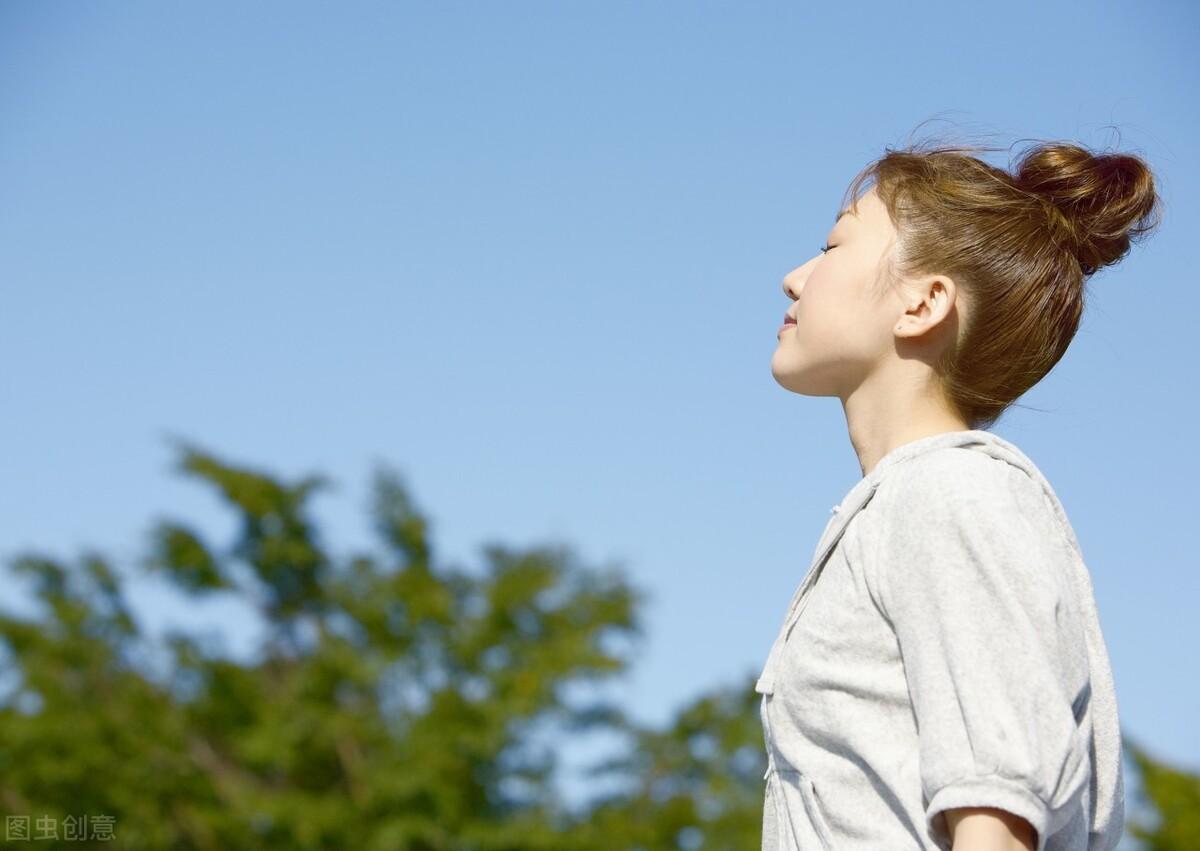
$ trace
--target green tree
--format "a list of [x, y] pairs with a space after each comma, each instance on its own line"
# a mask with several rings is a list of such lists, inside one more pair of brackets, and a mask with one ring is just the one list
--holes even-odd
[[1131, 815], [1126, 828], [1127, 835], [1136, 839], [1143, 851], [1193, 851], [1200, 848], [1200, 776], [1153, 758], [1139, 741], [1123, 732], [1123, 746], [1135, 765], [1139, 790], [1134, 801], [1150, 814], [1149, 821]]
[[[610, 772], [635, 780], [633, 790], [612, 797], [595, 799], [585, 821], [586, 835], [595, 837], [595, 847], [630, 849], [688, 849], [692, 851], [756, 851], [760, 849], [765, 759], [758, 709], [761, 696], [753, 690], [753, 677], [741, 687], [718, 689], [684, 706], [664, 731], [635, 730], [634, 745], [626, 754], [593, 768], [598, 777]], [[622, 836], [623, 844], [603, 843], [604, 836]]]
[[[495, 543], [481, 548], [483, 568], [475, 574], [436, 562], [425, 518], [397, 474], [383, 467], [374, 475], [370, 511], [378, 549], [339, 558], [323, 544], [308, 511], [308, 501], [327, 481], [315, 475], [289, 485], [180, 442], [179, 470], [213, 487], [239, 519], [233, 542], [220, 550], [183, 521], [158, 519], [138, 569], [162, 574], [191, 599], [220, 594], [250, 603], [268, 629], [253, 661], [238, 661], [178, 629], [158, 643], [143, 634], [127, 603], [118, 571], [99, 553], [87, 552], [69, 566], [33, 553], [12, 558], [11, 570], [30, 579], [39, 611], [31, 618], [0, 612], [0, 815], [28, 816], [29, 843], [77, 848], [452, 851], [750, 851], [759, 848], [765, 759], [753, 678], [698, 696], [661, 730], [639, 728], [619, 707], [598, 699], [568, 699], [575, 685], [597, 684], [627, 672], [645, 632], [637, 614], [643, 596], [616, 569], [586, 568], [562, 545], [515, 550]], [[1153, 821], [1130, 820], [1130, 834], [1149, 851], [1200, 849], [1200, 778], [1154, 761], [1126, 735], [1140, 778], [1140, 796]], [[558, 756], [535, 735], [547, 728], [562, 737], [604, 730], [626, 744], [589, 773], [615, 789], [569, 809], [557, 792]], [[111, 818], [112, 839], [100, 838], [105, 822], [68, 822], [83, 816]]]
[[[477, 575], [436, 564], [426, 520], [394, 471], [375, 472], [371, 514], [380, 550], [337, 558], [323, 545], [306, 503], [327, 481], [317, 475], [287, 485], [258, 470], [236, 467], [180, 440], [179, 470], [214, 487], [239, 518], [236, 540], [220, 550], [184, 521], [157, 519], [141, 569], [161, 573], [187, 596], [232, 595], [253, 605], [267, 626], [267, 637], [253, 662], [235, 661], [178, 629], [157, 645], [141, 632], [110, 562], [90, 551], [72, 566], [30, 553], [14, 558], [11, 569], [31, 579], [41, 611], [34, 619], [0, 615], [6, 691], [0, 702], [0, 813], [30, 816], [30, 841], [39, 841], [39, 818], [73, 847], [148, 849], [402, 849], [406, 851], [588, 851], [592, 849], [757, 848], [761, 806], [762, 743], [751, 685], [698, 700], [665, 733], [641, 730], [617, 707], [600, 700], [570, 702], [565, 695], [574, 683], [596, 683], [624, 672], [644, 632], [636, 614], [641, 596], [615, 569], [585, 569], [565, 547], [483, 547], [484, 569]], [[534, 732], [549, 724], [564, 736], [602, 729], [624, 736], [630, 752], [597, 766], [594, 773], [625, 781], [624, 789], [571, 813], [555, 792], [556, 751], [535, 745]], [[113, 839], [95, 839], [95, 824], [66, 837], [67, 819], [111, 817]]]

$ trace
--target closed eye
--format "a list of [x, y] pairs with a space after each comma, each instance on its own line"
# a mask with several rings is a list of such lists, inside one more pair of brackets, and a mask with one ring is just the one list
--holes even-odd
[[824, 253], [837, 246], [832, 246], [828, 244], [821, 246], [819, 250]]

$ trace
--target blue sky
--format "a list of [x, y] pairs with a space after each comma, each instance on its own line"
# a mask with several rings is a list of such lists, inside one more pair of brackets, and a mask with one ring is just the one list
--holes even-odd
[[[200, 484], [173, 474], [167, 434], [181, 434], [226, 458], [291, 478], [322, 471], [338, 483], [313, 504], [335, 550], [370, 544], [365, 508], [369, 473], [381, 461], [401, 471], [430, 516], [442, 560], [477, 570], [483, 543], [570, 543], [586, 565], [620, 564], [648, 594], [648, 636], [631, 677], [613, 688], [646, 723], [661, 723], [687, 698], [758, 672], [830, 509], [860, 477], [838, 401], [789, 395], [769, 375], [787, 271], [816, 253], [853, 173], [920, 125], [1003, 147], [1023, 139], [1064, 139], [1143, 154], [1157, 173], [1167, 210], [1160, 231], [1090, 283], [1088, 314], [1066, 358], [994, 428], [1036, 460], [1065, 504], [1087, 558], [1114, 667], [1123, 726], [1163, 758], [1200, 770], [1197, 591], [1194, 442], [1197, 292], [1194, 269], [1199, 12], [1190, 4], [1009, 3], [983, 9], [954, 3], [342, 3], [0, 4], [0, 390], [0, 557], [33, 548], [69, 560], [91, 546], [131, 566], [155, 516], [188, 518], [223, 546], [233, 518]], [[232, 647], [249, 647], [257, 633], [246, 611], [224, 604], [183, 607], [159, 584], [139, 582], [135, 600], [148, 627], [220, 628]], [[10, 579], [3, 603], [19, 606], [21, 589]]]

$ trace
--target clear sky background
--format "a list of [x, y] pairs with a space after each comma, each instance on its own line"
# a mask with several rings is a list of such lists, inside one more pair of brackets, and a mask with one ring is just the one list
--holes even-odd
[[[837, 399], [796, 397], [777, 386], [768, 368], [785, 307], [781, 277], [818, 251], [853, 173], [920, 125], [1003, 147], [1023, 139], [1064, 139], [1143, 154], [1157, 173], [1166, 206], [1163, 227], [1119, 265], [1093, 277], [1085, 321], [1065, 359], [993, 429], [1022, 447], [1046, 473], [1069, 512], [1091, 570], [1116, 677], [1122, 724], [1162, 758], [1200, 771], [1200, 699], [1195, 437], [1198, 295], [1195, 270], [1200, 12], [1191, 2], [1007, 4], [730, 2], [58, 3], [0, 1], [0, 557], [33, 548], [69, 561], [92, 546], [131, 568], [156, 515], [192, 520], [223, 548], [234, 518], [202, 484], [174, 474], [167, 434], [181, 434], [225, 458], [293, 479], [319, 471], [339, 483], [313, 502], [335, 551], [370, 545], [366, 486], [377, 461], [399, 469], [431, 518], [439, 558], [475, 571], [483, 543], [569, 543], [588, 565], [619, 564], [648, 595], [646, 642], [630, 678], [612, 689], [644, 723], [662, 723], [688, 698], [758, 673], [831, 508], [861, 476]], [[139, 581], [134, 598], [147, 628], [219, 629], [234, 653], [251, 648], [258, 633], [249, 611], [227, 603], [185, 607], [159, 583]], [[3, 605], [18, 609], [27, 590], [5, 571]]]

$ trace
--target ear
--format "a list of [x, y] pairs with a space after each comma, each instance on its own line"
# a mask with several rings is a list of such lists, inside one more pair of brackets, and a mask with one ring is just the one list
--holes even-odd
[[893, 329], [895, 334], [902, 337], [919, 337], [946, 323], [959, 306], [957, 285], [953, 279], [945, 275], [931, 275], [906, 282], [903, 288], [904, 312], [897, 320]]

